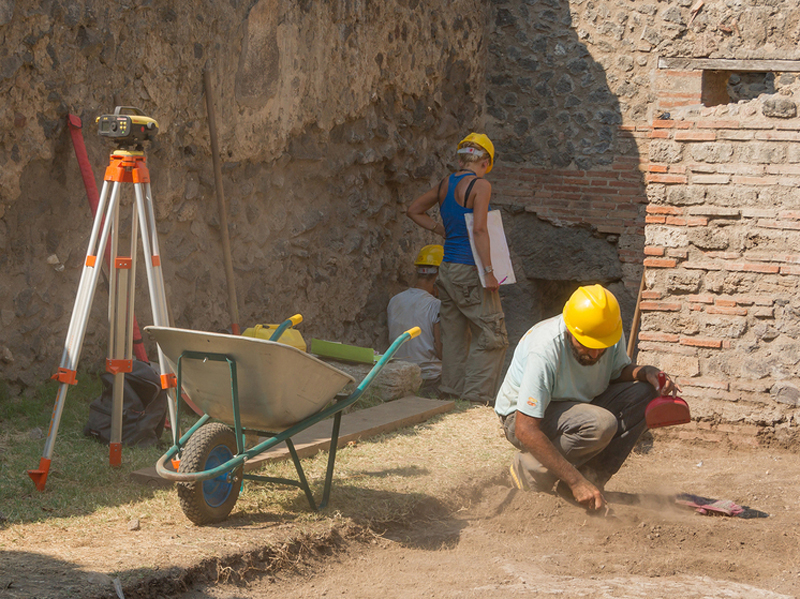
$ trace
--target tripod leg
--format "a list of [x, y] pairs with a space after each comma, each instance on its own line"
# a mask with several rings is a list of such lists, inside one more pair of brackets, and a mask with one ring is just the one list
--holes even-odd
[[106, 366], [107, 371], [114, 375], [112, 398], [111, 430], [109, 448], [109, 462], [111, 466], [121, 466], [124, 403], [125, 375], [132, 371], [134, 282], [135, 278], [135, 263], [137, 244], [137, 221], [135, 215], [131, 223], [130, 256], [119, 256], [119, 238], [118, 234], [119, 220], [118, 208], [114, 215], [112, 245], [112, 274], [111, 279], [113, 292], [109, 297], [109, 321], [110, 325], [109, 356]]
[[78, 288], [76, 299], [58, 372], [53, 378], [61, 383], [58, 390], [49, 428], [48, 435], [38, 469], [27, 471], [39, 491], [44, 490], [54, 450], [54, 446], [69, 386], [77, 384], [76, 373], [85, 334], [86, 326], [91, 309], [101, 266], [101, 256], [108, 241], [111, 225], [111, 219], [107, 217], [105, 209], [108, 200], [108, 214], [112, 213], [118, 201], [119, 193], [119, 184], [115, 182], [111, 189], [110, 200], [108, 199], [110, 187], [107, 181], [103, 185], [97, 213], [94, 220], [88, 249]]
[[[143, 243], [143, 247], [153, 319], [156, 326], [170, 326], [158, 240], [150, 183], [135, 183], [136, 200]], [[179, 424], [177, 420], [177, 399], [179, 391], [172, 387], [168, 387], [168, 406], [173, 444], [177, 444], [179, 436]], [[169, 380], [174, 381], [174, 375], [167, 364], [166, 358], [159, 346], [158, 357], [163, 386]]]

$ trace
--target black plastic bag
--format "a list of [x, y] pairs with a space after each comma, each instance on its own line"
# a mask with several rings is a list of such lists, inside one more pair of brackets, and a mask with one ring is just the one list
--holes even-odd
[[[122, 444], [129, 446], [150, 446], [158, 443], [163, 432], [167, 413], [167, 392], [161, 388], [160, 377], [150, 365], [141, 361], [133, 360], [132, 372], [125, 374], [125, 381], [123, 399]], [[103, 390], [100, 396], [91, 403], [89, 417], [83, 431], [85, 435], [106, 444], [110, 443], [113, 383], [114, 377], [111, 373], [105, 372], [100, 377], [103, 384]]]

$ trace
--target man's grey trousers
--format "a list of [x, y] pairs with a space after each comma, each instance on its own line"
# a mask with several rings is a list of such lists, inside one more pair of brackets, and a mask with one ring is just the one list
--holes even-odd
[[[658, 394], [652, 385], [642, 382], [613, 383], [590, 403], [567, 401], [551, 401], [541, 422], [541, 429], [563, 456], [594, 484], [602, 486], [619, 470], [646, 428], [645, 411], [647, 406]], [[503, 429], [508, 440], [521, 451], [515, 457], [515, 468], [529, 486], [541, 490], [551, 490], [557, 481], [556, 477], [549, 472], [522, 445], [516, 437], [515, 430], [517, 411], [503, 418]]]

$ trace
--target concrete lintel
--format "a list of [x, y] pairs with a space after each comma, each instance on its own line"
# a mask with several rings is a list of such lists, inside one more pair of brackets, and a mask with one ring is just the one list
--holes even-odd
[[800, 72], [800, 60], [791, 60], [737, 59], [704, 59], [682, 58], [662, 58], [658, 62], [658, 69], [688, 70], [741, 71], [764, 72]]

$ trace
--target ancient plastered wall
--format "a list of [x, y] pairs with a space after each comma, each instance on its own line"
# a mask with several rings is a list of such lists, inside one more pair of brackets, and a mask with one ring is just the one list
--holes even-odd
[[[137, 106], [159, 121], [161, 131], [148, 150], [170, 309], [177, 326], [217, 331], [230, 325], [202, 79], [203, 69], [209, 67], [214, 90], [241, 326], [280, 321], [295, 313], [303, 313], [302, 334], [380, 348], [385, 342], [385, 306], [391, 296], [411, 281], [415, 251], [433, 240], [404, 217], [406, 205], [447, 170], [458, 137], [479, 123], [483, 95], [486, 17], [482, 3], [472, 0], [444, 4], [402, 0], [394, 2], [277, 2], [272, 0], [197, 3], [64, 1], [0, 2], [0, 80], [2, 137], [0, 147], [0, 377], [15, 389], [40, 383], [58, 366], [92, 222], [65, 122], [67, 113], [79, 115], [98, 185], [112, 146], [95, 135], [94, 118], [120, 104]], [[97, 364], [107, 349], [106, 294], [102, 283], [91, 316], [81, 365]], [[140, 267], [136, 311], [141, 325], [151, 323], [144, 274]]]
[[800, 118], [771, 118], [771, 98], [740, 105], [687, 109], [674, 114], [673, 120], [655, 120], [651, 132], [645, 258], [647, 270], [639, 338], [640, 361], [657, 365], [676, 375], [686, 397], [705, 428], [724, 422], [763, 427], [785, 437], [796, 426], [800, 401], [800, 184]]

